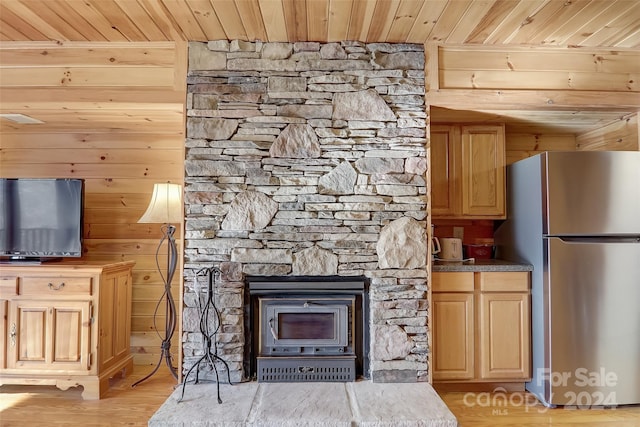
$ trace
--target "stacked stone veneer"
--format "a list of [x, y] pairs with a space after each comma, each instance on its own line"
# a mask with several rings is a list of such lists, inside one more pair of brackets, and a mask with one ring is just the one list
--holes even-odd
[[370, 278], [370, 378], [379, 382], [427, 381], [428, 341], [427, 260], [426, 115], [424, 101], [424, 58], [423, 45], [343, 43], [273, 43], [226, 41], [189, 44], [189, 57], [185, 177], [185, 281], [183, 321], [184, 373], [203, 353], [198, 314], [198, 299], [207, 286], [196, 274], [202, 267], [220, 267], [216, 301], [222, 319], [218, 336], [218, 354], [228, 361], [233, 381], [244, 377], [244, 275], [322, 275], [365, 276]]

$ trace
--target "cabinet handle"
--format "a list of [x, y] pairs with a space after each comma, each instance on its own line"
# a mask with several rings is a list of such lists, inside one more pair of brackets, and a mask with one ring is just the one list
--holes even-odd
[[14, 324], [13, 322], [11, 328], [10, 332], [11, 346], [14, 347], [15, 347], [16, 343], [17, 330], [15, 322]]
[[49, 289], [56, 290], [54, 291], [61, 290], [65, 285], [65, 283], [63, 282], [56, 286], [51, 283], [48, 284]]

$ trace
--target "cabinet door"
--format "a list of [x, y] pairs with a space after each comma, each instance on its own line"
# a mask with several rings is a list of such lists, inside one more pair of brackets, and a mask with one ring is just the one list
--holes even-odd
[[505, 218], [505, 143], [503, 126], [465, 126], [461, 127], [462, 152], [462, 215], [467, 216], [485, 216], [495, 218]]
[[6, 350], [7, 346], [15, 337], [16, 330], [11, 330], [8, 324], [8, 301], [17, 295], [17, 289], [18, 279], [14, 276], [10, 276], [8, 277], [0, 277], [0, 369], [6, 368]]
[[66, 372], [76, 374], [83, 372], [88, 373], [90, 366], [90, 301], [54, 301], [14, 300], [9, 302], [9, 329], [12, 334], [8, 344], [7, 353], [7, 369], [27, 372], [32, 370], [36, 373], [49, 372], [59, 374]]
[[459, 150], [459, 131], [457, 127], [452, 126], [432, 125], [430, 129], [430, 139], [431, 211], [434, 216], [449, 217], [454, 216], [460, 209], [459, 204], [459, 198], [457, 190], [459, 178], [456, 168], [457, 161], [455, 157]]
[[529, 295], [525, 293], [481, 293], [480, 298], [479, 310], [480, 334], [480, 370], [479, 374], [482, 379], [525, 379], [530, 378], [530, 326]]
[[474, 295], [470, 293], [432, 293], [433, 303], [433, 349], [434, 353], [433, 368], [433, 380], [465, 380], [474, 378]]
[[129, 270], [107, 275], [101, 279], [100, 286], [99, 329], [99, 346], [100, 350], [99, 365], [102, 370], [116, 363], [128, 354], [130, 350], [131, 284]]

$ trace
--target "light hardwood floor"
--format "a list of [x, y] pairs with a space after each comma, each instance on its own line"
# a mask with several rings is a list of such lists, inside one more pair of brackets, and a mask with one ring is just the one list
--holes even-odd
[[[117, 378], [112, 381], [112, 385], [104, 398], [98, 401], [82, 401], [80, 387], [62, 391], [52, 386], [21, 386], [7, 385], [0, 387], [0, 426], [81, 426], [85, 427], [126, 425], [131, 426], [146, 426], [149, 419], [178, 385], [164, 366], [151, 378], [132, 389], [130, 385], [148, 373], [150, 368], [136, 366], [133, 373], [125, 379]], [[442, 392], [441, 396], [457, 418], [461, 427], [510, 426], [537, 426], [640, 427], [640, 405], [601, 410], [586, 410], [548, 409], [536, 403], [532, 396], [521, 393], [493, 394], [450, 392]]]
[[130, 386], [151, 371], [152, 367], [142, 366], [134, 366], [134, 372], [123, 379], [118, 376], [110, 380], [111, 386], [102, 400], [84, 401], [81, 396], [82, 388], [78, 387], [62, 391], [53, 386], [30, 386], [4, 385], [0, 387], [0, 427], [25, 426], [31, 427], [60, 426], [88, 427], [125, 425], [130, 426], [146, 426], [149, 419], [169, 396], [177, 385], [177, 381], [171, 376], [164, 364], [155, 375], [134, 388]]
[[585, 409], [547, 408], [539, 403], [532, 394], [524, 392], [501, 393], [461, 392], [441, 392], [439, 394], [458, 420], [459, 425], [463, 427], [481, 427], [522, 426], [526, 427], [543, 426], [578, 427], [640, 427], [640, 405], [603, 409]]

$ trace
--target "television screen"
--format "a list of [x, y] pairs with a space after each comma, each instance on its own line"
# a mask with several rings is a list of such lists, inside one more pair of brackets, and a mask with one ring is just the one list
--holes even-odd
[[0, 179], [0, 256], [11, 259], [42, 259], [64, 257], [78, 257], [82, 256], [83, 200], [84, 181], [80, 179]]

